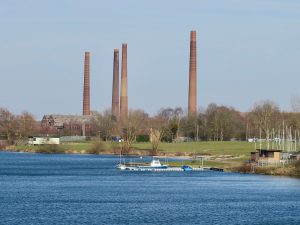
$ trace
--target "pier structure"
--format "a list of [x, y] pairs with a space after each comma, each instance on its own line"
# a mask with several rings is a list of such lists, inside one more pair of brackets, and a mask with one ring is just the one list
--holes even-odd
[[[177, 167], [159, 168], [147, 168], [132, 166], [121, 166], [117, 167], [121, 170], [128, 171], [133, 171], [150, 172], [182, 172], [186, 171], [181, 167]], [[192, 170], [190, 171], [218, 171], [222, 172], [223, 170], [224, 169], [209, 167], [192, 167]]]

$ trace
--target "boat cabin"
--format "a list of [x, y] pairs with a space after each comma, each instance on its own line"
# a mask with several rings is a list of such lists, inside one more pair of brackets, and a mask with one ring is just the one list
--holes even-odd
[[150, 164], [151, 167], [157, 167], [161, 166], [161, 164], [159, 160], [160, 159], [153, 159]]

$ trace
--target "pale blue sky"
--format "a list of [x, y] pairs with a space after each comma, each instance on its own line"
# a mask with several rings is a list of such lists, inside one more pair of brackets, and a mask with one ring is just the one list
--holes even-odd
[[300, 95], [300, 0], [163, 0], [111, 0], [107, 1], [95, 0], [0, 0], [0, 7], [0, 107], [5, 107], [15, 113], [19, 113], [25, 110], [32, 112], [39, 119], [45, 114], [82, 114], [83, 69], [84, 51], [91, 51], [91, 109], [101, 111], [111, 107], [111, 97], [113, 53], [113, 48], [120, 48], [123, 42], [128, 43], [128, 64], [129, 108], [142, 109], [153, 115], [162, 107], [187, 107], [189, 55], [189, 42], [190, 30], [197, 30], [198, 78], [198, 107], [205, 107], [212, 102], [233, 107], [241, 111], [248, 111], [255, 102], [265, 99], [274, 100], [284, 110], [290, 110], [290, 100], [293, 95]]

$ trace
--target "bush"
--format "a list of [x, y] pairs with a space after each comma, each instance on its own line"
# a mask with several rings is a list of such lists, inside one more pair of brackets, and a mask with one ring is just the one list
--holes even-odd
[[90, 154], [99, 154], [104, 152], [105, 150], [103, 142], [99, 141], [95, 141], [94, 143], [93, 141], [91, 148], [87, 150], [87, 153]]
[[249, 163], [244, 163], [239, 167], [235, 168], [236, 172], [243, 173], [248, 173], [252, 172], [251, 164]]
[[300, 177], [300, 160], [297, 160], [294, 164], [295, 170], [294, 168], [295, 174], [295, 176]]
[[294, 165], [296, 165], [294, 166], [298, 169], [300, 169], [300, 160], [296, 160]]
[[177, 152], [176, 151], [175, 156], [185, 156], [185, 153], [183, 152]]
[[38, 153], [54, 154], [64, 153], [64, 150], [58, 145], [42, 145], [35, 151]]
[[149, 142], [149, 135], [138, 135], [136, 138], [136, 142]]

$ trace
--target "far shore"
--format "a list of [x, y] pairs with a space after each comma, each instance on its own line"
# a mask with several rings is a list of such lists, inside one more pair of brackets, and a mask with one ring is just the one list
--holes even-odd
[[[182, 163], [197, 167], [202, 163], [201, 159], [203, 159], [203, 165], [206, 167], [214, 167], [223, 169], [228, 172], [251, 173], [269, 175], [295, 177], [300, 178], [300, 169], [295, 165], [290, 165], [283, 168], [281, 167], [275, 168], [277, 167], [257, 168], [254, 172], [249, 163], [245, 163], [249, 160], [249, 153], [253, 149], [249, 148], [249, 143], [226, 142], [222, 143], [199, 142], [197, 143], [162, 143], [160, 149], [155, 157], [173, 159], [178, 159]], [[99, 145], [92, 142], [87, 142], [83, 143], [68, 143], [55, 146], [39, 146], [23, 145], [19, 146], [15, 145], [7, 146], [3, 151], [48, 154], [85, 154], [108, 155], [120, 156], [120, 148], [112, 143], [107, 143]], [[126, 156], [147, 157], [151, 157], [151, 149], [149, 143], [136, 143]], [[173, 162], [169, 164], [177, 167], [179, 162]], [[196, 151], [192, 149], [198, 149]]]
[[[56, 151], [50, 152], [52, 151], [44, 151], [46, 152], [41, 151], [37, 151], [33, 149], [18, 149], [14, 147], [16, 146], [9, 146], [4, 149], [0, 150], [0, 151], [13, 152], [31, 153], [44, 154], [76, 154], [107, 155], [115, 155], [119, 156], [120, 154], [120, 150], [118, 149], [105, 150], [97, 152], [98, 153], [90, 153], [89, 151], [82, 149], [84, 150], [74, 150], [70, 149], [56, 152]], [[149, 157], [166, 158], [191, 160], [194, 158], [188, 154], [179, 156], [174, 153], [167, 153], [169, 152], [160, 153], [156, 155], [151, 155], [149, 151], [147, 150], [138, 150], [132, 149], [129, 154], [124, 155], [126, 156], [141, 157]]]

